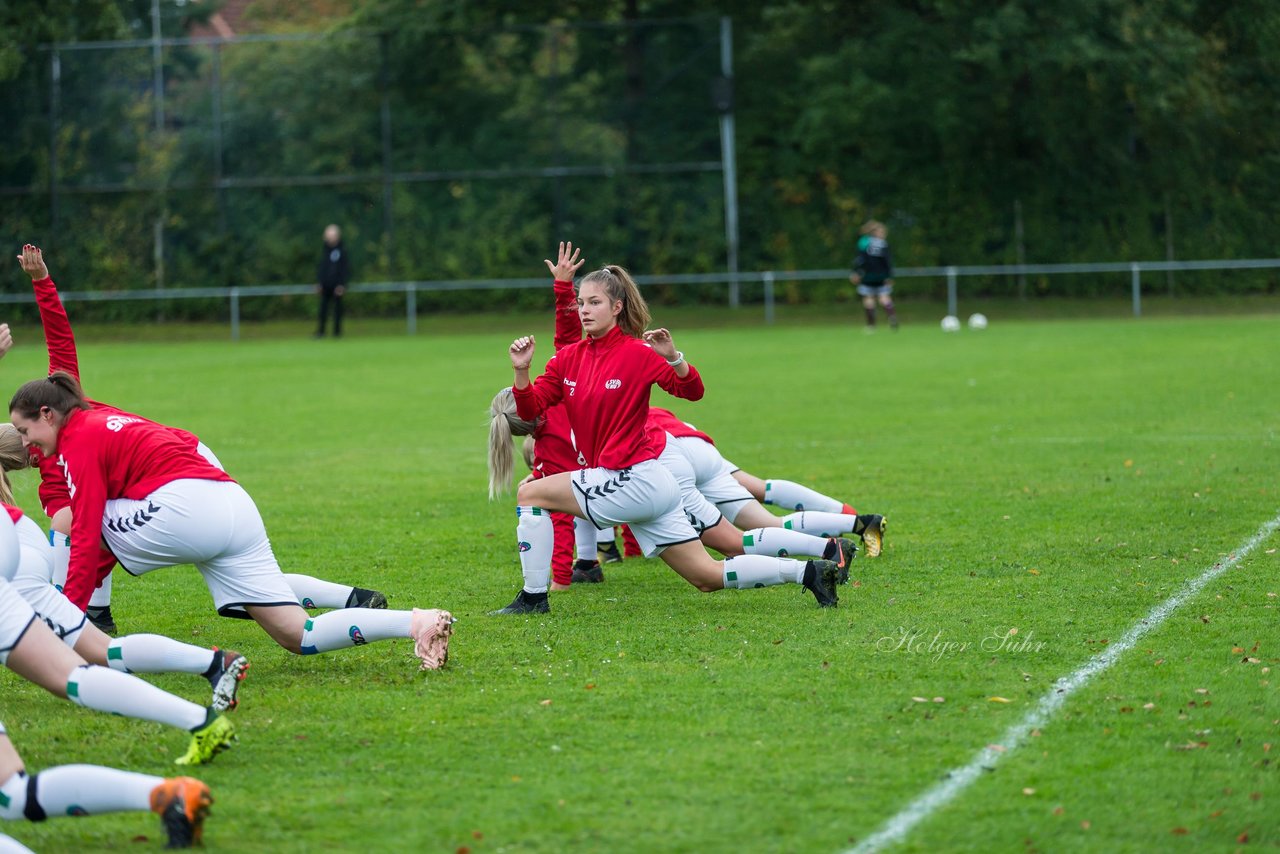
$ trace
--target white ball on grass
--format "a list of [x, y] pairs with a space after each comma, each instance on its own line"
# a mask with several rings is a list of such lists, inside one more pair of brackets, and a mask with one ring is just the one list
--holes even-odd
[[961, 330], [961, 325], [960, 321], [956, 316], [948, 315], [941, 320], [941, 327], [944, 332], [955, 332]]
[[973, 313], [968, 319], [968, 325], [970, 329], [977, 330], [982, 330], [988, 328], [988, 320], [985, 315], [978, 313]]

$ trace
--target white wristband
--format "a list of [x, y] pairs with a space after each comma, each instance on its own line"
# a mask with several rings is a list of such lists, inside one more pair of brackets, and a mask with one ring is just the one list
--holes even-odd
[[668, 360], [667, 364], [673, 368], [678, 366], [685, 361], [684, 357], [682, 352], [678, 351], [676, 356], [674, 360]]

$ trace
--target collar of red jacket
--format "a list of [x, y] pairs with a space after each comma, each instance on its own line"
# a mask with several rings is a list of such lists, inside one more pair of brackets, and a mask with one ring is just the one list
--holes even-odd
[[598, 338], [588, 336], [587, 339], [589, 347], [606, 348], [615, 346], [628, 336], [623, 332], [619, 326], [615, 325], [609, 332]]

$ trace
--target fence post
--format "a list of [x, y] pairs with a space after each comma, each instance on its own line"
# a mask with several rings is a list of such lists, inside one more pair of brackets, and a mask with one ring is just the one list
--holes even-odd
[[1133, 313], [1136, 318], [1141, 316], [1141, 294], [1140, 265], [1136, 262], [1130, 264], [1132, 288]]
[[720, 88], [718, 101], [721, 150], [721, 167], [724, 192], [727, 270], [731, 276], [729, 291], [729, 307], [736, 309], [740, 304], [740, 286], [738, 278], [740, 245], [736, 175], [736, 141], [733, 90], [732, 19], [724, 15], [720, 20], [720, 43], [721, 77], [718, 83]]
[[764, 293], [764, 299], [765, 321], [768, 326], [774, 324], [774, 286], [775, 276], [773, 271], [767, 271], [762, 274]]
[[957, 311], [957, 269], [954, 265], [946, 267], [947, 283], [948, 316], [958, 316]]
[[405, 284], [406, 298], [406, 313], [407, 335], [415, 335], [417, 328], [416, 317], [417, 313], [416, 302], [416, 288], [413, 282], [409, 282]]
[[238, 341], [240, 336], [240, 322], [239, 289], [234, 285], [230, 289], [231, 340]]

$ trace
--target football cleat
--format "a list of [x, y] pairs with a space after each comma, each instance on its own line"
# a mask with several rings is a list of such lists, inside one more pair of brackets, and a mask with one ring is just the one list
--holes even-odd
[[174, 762], [179, 765], [196, 765], [208, 763], [220, 752], [228, 748], [236, 739], [234, 726], [226, 716], [214, 713], [210, 709], [210, 714], [215, 716], [205, 724], [192, 732], [192, 740], [186, 753]]
[[623, 557], [618, 548], [616, 541], [611, 539], [607, 541], [599, 543], [597, 557], [599, 563], [604, 564], [622, 562]]
[[412, 612], [410, 632], [415, 644], [415, 653], [421, 661], [420, 670], [438, 670], [447, 663], [449, 641], [451, 637], [455, 620], [449, 611], [438, 609], [422, 609], [414, 608]]
[[571, 583], [603, 583], [605, 579], [599, 561], [577, 560], [573, 567], [571, 579]]
[[353, 587], [352, 591], [345, 606], [347, 608], [380, 609], [386, 609], [388, 605], [387, 597], [379, 591], [357, 587]]
[[113, 617], [110, 606], [108, 605], [100, 608], [91, 606], [86, 610], [86, 615], [92, 624], [105, 633], [113, 636], [117, 634], [118, 629]]
[[235, 709], [238, 704], [237, 695], [239, 684], [245, 677], [250, 664], [244, 656], [232, 650], [220, 650], [214, 646], [215, 659], [207, 676], [212, 688], [212, 708], [219, 713]]
[[[841, 581], [841, 570], [834, 562], [827, 560], [815, 560], [809, 562], [805, 568], [803, 586], [813, 593], [820, 607], [837, 607], [839, 602], [836, 587]], [[847, 580], [847, 568], [843, 574]]]
[[888, 522], [882, 515], [867, 515], [858, 517], [855, 533], [861, 537], [864, 547], [865, 554], [869, 558], [877, 557], [882, 553], [884, 533]]
[[547, 593], [529, 593], [522, 589], [515, 599], [509, 605], [502, 609], [490, 612], [490, 615], [512, 615], [542, 613], [546, 613], [550, 611]]
[[150, 809], [159, 816], [168, 835], [167, 849], [187, 848], [202, 844], [203, 824], [209, 813], [213, 800], [208, 786], [201, 781], [190, 777], [178, 777], [164, 780], [150, 792]]
[[842, 584], [847, 580], [849, 568], [856, 555], [856, 546], [851, 540], [844, 538], [831, 538], [823, 557], [834, 562], [843, 572], [844, 578], [840, 579]]

